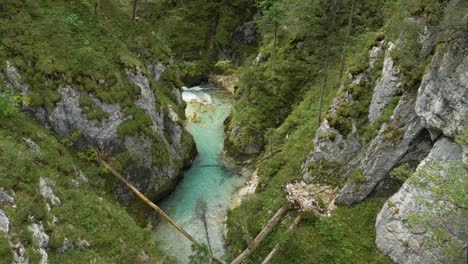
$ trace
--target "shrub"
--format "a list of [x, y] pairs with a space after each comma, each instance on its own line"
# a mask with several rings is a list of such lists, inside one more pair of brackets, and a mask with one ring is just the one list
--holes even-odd
[[16, 112], [17, 112], [17, 108], [19, 104], [18, 100], [14, 98], [13, 94], [10, 92], [0, 92], [0, 117], [5, 116], [10, 116]]
[[390, 177], [401, 182], [404, 182], [414, 173], [415, 169], [411, 167], [408, 163], [404, 163], [394, 168], [390, 173]]
[[367, 181], [366, 177], [362, 174], [361, 170], [357, 169], [353, 170], [349, 177], [350, 181], [357, 184], [362, 184], [366, 182], [368, 182]]

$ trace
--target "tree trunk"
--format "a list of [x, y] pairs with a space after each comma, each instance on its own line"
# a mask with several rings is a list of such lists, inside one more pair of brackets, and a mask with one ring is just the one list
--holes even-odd
[[331, 24], [328, 29], [328, 35], [326, 43], [325, 64], [324, 70], [323, 73], [322, 84], [320, 90], [319, 108], [318, 113], [318, 126], [320, 126], [322, 119], [322, 114], [323, 102], [324, 92], [327, 85], [328, 77], [329, 60], [330, 54], [330, 49], [331, 43], [330, 39], [335, 27], [335, 23], [337, 10], [336, 0], [334, 0], [333, 3], [333, 12]]
[[355, 5], [355, 0], [352, 0], [352, 4], [348, 20], [347, 29], [341, 59], [339, 74], [338, 82], [337, 85], [337, 89], [341, 86], [342, 82], [343, 72], [344, 74], [344, 68], [346, 60], [346, 57], [349, 40], [351, 33], [353, 24], [353, 20]]
[[273, 71], [275, 74], [276, 66], [276, 61], [277, 45], [277, 39], [278, 27], [278, 23], [279, 22], [275, 21], [274, 32], [274, 43], [273, 60]]
[[268, 223], [257, 236], [254, 240], [248, 247], [248, 248], [243, 251], [231, 264], [239, 264], [251, 254], [258, 246], [265, 237], [271, 232], [274, 227], [279, 221], [284, 214], [289, 210], [289, 204], [286, 204], [281, 207], [270, 220]]
[[134, 0], [133, 3], [132, 19], [132, 21], [135, 21], [136, 17], [137, 9], [137, 0]]
[[95, 14], [96, 16], [100, 16], [100, 0], [96, 0], [95, 3]]
[[[275, 246], [262, 263], [262, 264], [266, 264], [270, 263], [272, 259], [280, 249], [280, 245], [279, 243], [275, 245]], [[288, 233], [292, 231], [298, 224], [301, 220], [301, 215], [298, 215], [293, 222], [289, 227], [287, 231]]]
[[[170, 224], [178, 231], [182, 234], [194, 244], [197, 245], [203, 245], [197, 241], [190, 235], [181, 227], [174, 221], [159, 207], [152, 202], [143, 194], [130, 183], [119, 173], [114, 169], [106, 162], [99, 157], [97, 160], [99, 164], [100, 164], [123, 183], [134, 193], [142, 200], [166, 220]], [[217, 258], [211, 255], [211, 259], [217, 263], [221, 263]]]

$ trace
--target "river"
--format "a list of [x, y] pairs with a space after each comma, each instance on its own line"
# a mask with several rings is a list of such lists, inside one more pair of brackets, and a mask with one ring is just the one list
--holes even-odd
[[[160, 203], [163, 210], [176, 222], [198, 241], [208, 245], [208, 238], [214, 255], [220, 260], [225, 254], [223, 234], [224, 222], [231, 199], [232, 193], [244, 184], [244, 179], [225, 167], [222, 158], [225, 137], [223, 123], [231, 111], [233, 99], [226, 91], [206, 86], [197, 86], [183, 90], [183, 98], [187, 103], [186, 114], [188, 118], [187, 129], [194, 137], [199, 153], [190, 169], [186, 170], [183, 178], [176, 187], [175, 191]], [[183, 235], [179, 233], [166, 222], [162, 222], [156, 227], [155, 238], [160, 247], [169, 255], [176, 257], [179, 263], [188, 263], [188, 258], [191, 254], [191, 243]], [[208, 232], [206, 232], [203, 215], [205, 215]], [[206, 207], [206, 214], [202, 213]]]

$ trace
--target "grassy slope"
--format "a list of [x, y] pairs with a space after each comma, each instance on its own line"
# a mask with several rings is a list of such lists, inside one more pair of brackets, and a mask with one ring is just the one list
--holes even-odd
[[[311, 78], [302, 89], [298, 89], [291, 80], [298, 79], [300, 86], [301, 78], [300, 71], [287, 71], [281, 75], [283, 94], [297, 93], [300, 103], [294, 105], [285, 121], [275, 128], [269, 129], [265, 136], [267, 142], [264, 155], [267, 159], [258, 166], [259, 186], [255, 194], [250, 197], [238, 208], [230, 212], [228, 221], [230, 248], [233, 257], [240, 253], [258, 233], [280, 206], [287, 202], [282, 191], [282, 185], [292, 179], [302, 179], [301, 165], [313, 147], [312, 141], [316, 131], [320, 83], [321, 79], [310, 72]], [[374, 224], [376, 216], [383, 202], [382, 200], [370, 200], [353, 207], [338, 208], [330, 219], [303, 221], [289, 237], [285, 231], [294, 218], [293, 213], [276, 228], [265, 240], [249, 259], [247, 263], [259, 263], [278, 242], [285, 244], [274, 259], [273, 263], [390, 263], [388, 259], [379, 253], [374, 245], [375, 235]], [[368, 64], [368, 50], [381, 38], [381, 33], [375, 32], [378, 28], [368, 29], [355, 35], [351, 41], [345, 68], [347, 71], [357, 67], [366, 68]], [[328, 72], [329, 84], [325, 91], [324, 106], [329, 105], [336, 93], [335, 86], [338, 75], [338, 61], [335, 55], [332, 68]], [[293, 57], [296, 52], [290, 50], [289, 43], [280, 47], [287, 53], [288, 60], [279, 61], [278, 64], [286, 63], [286, 67], [298, 63], [306, 70], [315, 69]], [[250, 111], [246, 109], [239, 113], [233, 120], [249, 124], [249, 120], [257, 118], [244, 114]], [[364, 93], [369, 94], [371, 87], [366, 87]], [[260, 124], [255, 125], [260, 126], [265, 123], [261, 116]], [[252, 106], [264, 109], [263, 105]], [[365, 23], [371, 23], [368, 19]], [[267, 123], [267, 127], [272, 125]]]
[[[140, 228], [119, 204], [114, 196], [110, 195], [109, 187], [114, 180], [101, 169], [93, 164], [78, 159], [76, 153], [65, 148], [55, 136], [22, 113], [18, 113], [10, 117], [1, 117], [0, 126], [0, 185], [8, 191], [13, 190], [15, 194], [15, 202], [18, 208], [6, 208], [6, 212], [10, 219], [11, 225], [10, 235], [12, 242], [21, 241], [28, 249], [28, 255], [33, 263], [37, 262], [38, 254], [31, 249], [36, 247], [27, 228], [31, 223], [30, 216], [43, 223], [46, 231], [50, 237], [49, 250], [48, 249], [50, 263], [82, 263], [96, 260], [100, 263], [129, 263], [138, 261], [138, 256], [143, 249], [155, 261], [162, 256], [152, 239], [152, 233], [150, 229]], [[61, 205], [52, 207], [50, 213], [46, 208], [46, 201], [39, 192], [39, 177], [46, 178], [51, 185], [54, 192], [61, 200]], [[87, 249], [73, 249], [58, 254], [57, 249], [62, 246], [65, 238], [75, 242], [80, 239], [85, 239], [90, 242], [91, 247]], [[38, 144], [40, 148], [39, 152], [29, 149], [21, 138], [30, 138]], [[7, 259], [9, 254], [2, 235], [0, 245], [0, 259]], [[77, 170], [81, 170], [89, 180], [89, 185], [81, 181]], [[50, 224], [54, 216], [58, 218], [58, 224]], [[79, 188], [73, 186], [72, 180], [79, 182]]]
[[[160, 62], [169, 65], [171, 50], [157, 38], [153, 29], [154, 25], [144, 21], [132, 22], [130, 17], [131, 13], [128, 5], [120, 2], [101, 0], [102, 10], [100, 17], [94, 15], [94, 1], [57, 1], [45, 0], [21, 2], [10, 0], [0, 2], [1, 17], [0, 22], [0, 64], [3, 69], [7, 60], [21, 71], [22, 82], [30, 85], [28, 96], [31, 106], [39, 106], [51, 109], [60, 98], [57, 87], [67, 85], [96, 97], [105, 103], [118, 103], [122, 106], [124, 114], [133, 118], [124, 123], [124, 127], [119, 135], [138, 133], [141, 127], [147, 125], [149, 118], [134, 106], [133, 99], [139, 95], [139, 89], [125, 77], [125, 69], [135, 70], [137, 66], [148, 76], [145, 65]], [[166, 109], [167, 105], [171, 104], [179, 115], [183, 117], [183, 110], [178, 107], [175, 96], [171, 91], [172, 85], [181, 86], [177, 67], [171, 64], [158, 83], [150, 82], [155, 93], [158, 106]], [[92, 119], [99, 119], [106, 116], [101, 109], [86, 109], [88, 99], [83, 97], [82, 105], [87, 116]]]
[[[230, 212], [228, 222], [231, 252], [235, 255], [239, 254], [258, 233], [280, 206], [286, 202], [281, 189], [282, 185], [291, 179], [302, 179], [301, 165], [313, 147], [312, 141], [316, 128], [318, 96], [317, 87], [319, 82], [315, 81], [315, 89], [307, 92], [301, 104], [292, 111], [285, 121], [277, 128], [271, 129], [265, 135], [268, 141], [264, 156], [268, 156], [271, 152], [276, 153], [258, 166], [260, 184], [255, 194], [245, 201], [242, 206]], [[277, 243], [282, 241], [284, 245], [272, 262], [277, 263], [390, 263], [389, 259], [381, 255], [375, 247], [375, 218], [384, 200], [368, 199], [354, 207], [339, 207], [329, 219], [306, 221], [301, 223], [293, 234], [287, 236], [285, 231], [294, 218], [292, 215], [286, 220], [263, 242], [250, 259], [248, 263], [259, 263]], [[423, 16], [430, 25], [438, 24], [442, 17], [442, 12], [447, 1], [393, 1], [377, 7], [385, 18], [385, 36], [379, 32], [379, 22], [382, 18], [376, 18], [376, 12], [356, 12], [358, 19], [370, 19], [371, 24], [358, 26], [349, 47], [346, 68], [347, 72], [359, 73], [368, 67], [368, 50], [384, 37], [394, 42], [398, 39], [404, 43], [402, 47], [396, 49], [392, 54], [400, 70], [404, 72], [402, 92], [413, 89], [417, 89], [428, 60], [418, 60], [418, 54], [421, 47], [414, 36], [421, 33], [421, 28], [408, 22], [402, 25], [402, 19], [409, 14]], [[372, 126], [368, 125], [367, 114], [373, 87], [381, 74], [377, 70], [369, 82], [362, 85], [353, 85], [345, 82], [344, 89], [349, 91], [358, 102], [341, 107], [335, 116], [326, 116], [332, 125], [346, 135], [352, 126], [348, 118], [355, 118], [363, 143], [369, 142], [377, 133], [379, 126], [388, 120], [399, 98], [397, 95], [386, 108], [380, 119]], [[329, 86], [324, 105], [328, 105], [335, 91]], [[329, 73], [330, 83], [334, 83], [337, 73], [336, 68]], [[382, 68], [382, 60], [378, 59], [374, 65], [377, 69]], [[249, 121], [249, 115], [244, 115], [240, 117]], [[403, 26], [407, 27], [402, 36], [401, 30]]]
[[[282, 185], [292, 179], [302, 179], [301, 166], [312, 148], [312, 142], [317, 126], [318, 97], [320, 91], [315, 87], [307, 93], [304, 100], [293, 111], [282, 125], [272, 133], [271, 139], [266, 147], [266, 157], [270, 152], [280, 151], [259, 166], [259, 186], [257, 192], [238, 208], [230, 212], [228, 221], [230, 245], [230, 249], [233, 256], [239, 254], [260, 231], [280, 206], [287, 202], [282, 191]], [[275, 258], [274, 263], [305, 263], [361, 263], [365, 262], [386, 263], [391, 263], [379, 253], [374, 245], [375, 235], [374, 224], [376, 216], [383, 202], [379, 200], [371, 200], [350, 208], [339, 208], [331, 219], [302, 223], [292, 235], [290, 239], [285, 235], [285, 231], [294, 218], [293, 214], [277, 228], [261, 245], [249, 259], [249, 263], [258, 263], [266, 256], [276, 243], [280, 242], [288, 245], [279, 252]], [[325, 102], [330, 103], [335, 92], [331, 91], [326, 95]], [[325, 250], [322, 245], [328, 245]]]

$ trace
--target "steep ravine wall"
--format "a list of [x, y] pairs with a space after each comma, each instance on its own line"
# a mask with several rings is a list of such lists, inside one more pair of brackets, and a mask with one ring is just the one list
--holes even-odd
[[[142, 65], [125, 69], [127, 79], [140, 90], [139, 95], [132, 100], [133, 106], [143, 111], [143, 115], [149, 117], [149, 121], [144, 126], [130, 133], [123, 133], [119, 132], [120, 127], [127, 121], [136, 119], [131, 115], [125, 115], [121, 105], [117, 103], [110, 104], [102, 101], [91, 94], [81, 91], [69, 85], [56, 87], [61, 97], [51, 110], [40, 106], [36, 107], [22, 106], [25, 110], [31, 113], [41, 124], [57, 133], [62, 138], [72, 138], [77, 150], [86, 151], [89, 146], [96, 149], [106, 158], [118, 162], [128, 177], [129, 181], [151, 199], [159, 199], [172, 190], [180, 177], [182, 168], [190, 164], [196, 153], [194, 141], [183, 126], [184, 115], [178, 113], [173, 109], [183, 107], [179, 88], [173, 86], [172, 92], [176, 100], [163, 105], [154, 92], [158, 90], [154, 88], [167, 67], [159, 62], [141, 69]], [[29, 84], [21, 82], [21, 74], [14, 66], [7, 62], [2, 71], [3, 80], [10, 89], [28, 96]], [[104, 118], [90, 120], [85, 113], [82, 104], [83, 98], [91, 98], [91, 108], [98, 108], [105, 112]], [[134, 198], [130, 191], [122, 187], [118, 187], [117, 192], [122, 202], [129, 202]]]
[[[428, 246], [427, 238], [434, 235], [431, 230], [416, 228], [408, 222], [410, 217], [437, 216], [437, 210], [427, 206], [420, 200], [439, 200], [431, 187], [424, 188], [414, 183], [422, 180], [421, 171], [435, 160], [442, 160], [445, 166], [451, 166], [449, 161], [467, 165], [468, 146], [461, 141], [455, 142], [455, 137], [463, 132], [468, 124], [468, 58], [465, 51], [467, 47], [463, 40], [438, 48], [427, 67], [418, 91], [405, 91], [396, 97], [404, 75], [393, 61], [390, 52], [395, 46], [391, 43], [387, 43], [380, 79], [373, 86], [372, 99], [368, 110], [369, 126], [376, 122], [394, 97], [398, 101], [389, 119], [382, 123], [376, 135], [366, 145], [355, 126], [355, 120], [351, 120], [353, 127], [349, 134], [345, 134], [330, 125], [329, 120], [325, 119], [316, 133], [313, 150], [303, 165], [303, 177], [306, 182], [313, 182], [317, 176], [316, 169], [322, 165], [324, 160], [334, 164], [334, 169], [345, 182], [336, 199], [336, 205], [350, 205], [358, 203], [372, 195], [388, 196], [395, 193], [385, 204], [378, 216], [376, 224], [377, 246], [381, 252], [389, 256], [395, 263], [462, 263], [467, 244], [468, 233], [466, 229], [466, 208], [454, 207], [450, 215], [440, 216], [443, 228], [450, 231], [448, 241], [452, 241], [449, 254], [463, 257], [456, 259], [449, 259], [442, 245]], [[391, 171], [406, 163], [418, 170], [400, 187], [400, 183], [391, 177]], [[332, 116], [343, 103], [353, 104], [353, 96], [345, 90], [340, 90], [327, 116]], [[357, 83], [369, 78], [373, 73], [373, 58], [382, 46], [376, 46], [369, 52], [370, 64], [368, 69], [357, 76], [351, 76], [351, 81]], [[431, 174], [445, 177], [447, 167], [432, 169]], [[466, 167], [461, 174], [457, 175], [459, 184], [467, 185]], [[459, 223], [465, 223], [465, 227], [459, 227]]]

